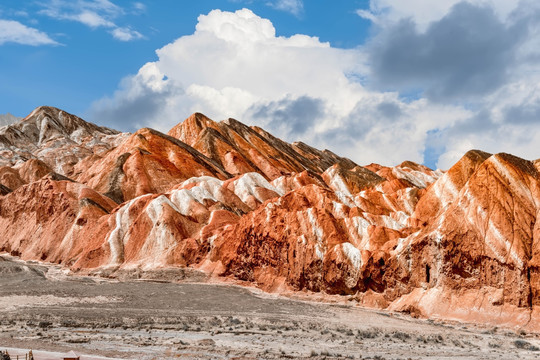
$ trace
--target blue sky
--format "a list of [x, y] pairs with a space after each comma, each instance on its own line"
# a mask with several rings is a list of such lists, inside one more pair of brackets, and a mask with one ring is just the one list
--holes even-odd
[[3, 0], [0, 6], [0, 19], [17, 21], [29, 27], [38, 29], [60, 44], [51, 46], [30, 46], [8, 41], [0, 47], [0, 82], [5, 85], [0, 88], [0, 113], [10, 112], [17, 116], [24, 117], [36, 107], [44, 104], [56, 106], [79, 115], [85, 115], [92, 101], [113, 92], [122, 78], [137, 71], [145, 62], [157, 60], [154, 51], [181, 36], [193, 33], [199, 14], [206, 14], [214, 9], [233, 11], [248, 7], [261, 16], [270, 19], [275, 24], [279, 35], [288, 36], [299, 33], [313, 35], [340, 47], [353, 47], [365, 42], [370, 23], [356, 15], [355, 9], [367, 5], [366, 1], [336, 0], [331, 8], [326, 7], [328, 0], [316, 0], [307, 2], [299, 13], [292, 13], [286, 9], [282, 10], [266, 5], [266, 1], [253, 1], [249, 2], [220, 0], [184, 1], [173, 0], [139, 1], [139, 10], [132, 1], [110, 1], [122, 8], [122, 14], [113, 16], [116, 25], [129, 27], [143, 36], [139, 39], [122, 41], [113, 37], [105, 27], [92, 27], [73, 20], [60, 20], [45, 14], [47, 1]]
[[530, 159], [540, 157], [540, 50], [540, 4], [531, 0], [273, 0], [130, 1], [109, 0], [2, 0], [0, 9], [0, 112], [24, 116], [41, 104], [55, 106], [94, 122], [126, 131], [148, 125], [164, 132], [196, 110], [218, 120], [232, 116], [246, 123], [260, 126], [288, 141], [300, 140], [345, 155], [362, 164], [373, 162], [391, 165], [408, 159], [436, 167], [447, 168], [469, 149], [476, 148], [491, 152], [508, 152]]

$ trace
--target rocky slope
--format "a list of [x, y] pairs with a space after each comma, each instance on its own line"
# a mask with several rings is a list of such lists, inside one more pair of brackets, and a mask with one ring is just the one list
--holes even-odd
[[6, 126], [14, 123], [20, 120], [21, 119], [9, 113], [6, 114], [0, 114], [0, 127]]
[[195, 113], [184, 121], [171, 129], [168, 134], [182, 141], [198, 150], [218, 163], [231, 174], [238, 175], [249, 172], [257, 172], [272, 180], [282, 175], [309, 170], [315, 173], [320, 173], [336, 163], [342, 162], [348, 167], [355, 167], [354, 163], [350, 160], [341, 158], [327, 150], [321, 151], [302, 143], [289, 144], [275, 137], [258, 127], [249, 127], [234, 119], [229, 119], [218, 123], [211, 120], [202, 114]]
[[61, 110], [51, 107], [42, 106], [36, 109], [21, 121], [0, 128], [0, 166], [17, 166], [30, 159], [37, 159], [42, 161], [54, 171], [68, 177], [72, 175], [73, 166], [86, 157], [93, 154], [99, 156], [116, 145], [126, 136], [118, 131], [94, 125]]
[[23, 257], [64, 264], [74, 270], [106, 274], [117, 271], [189, 265], [217, 276], [249, 282], [269, 291], [311, 291], [345, 295], [364, 305], [406, 312], [418, 315], [522, 326], [537, 330], [540, 280], [540, 226], [536, 220], [540, 203], [539, 164], [509, 155], [470, 151], [446, 173], [407, 161], [393, 168], [372, 164], [362, 167], [327, 150], [321, 151], [301, 143], [287, 143], [256, 127], [250, 127], [232, 119], [216, 123], [198, 112], [166, 133], [144, 128], [131, 135], [95, 126], [55, 108], [41, 107], [20, 122], [1, 129], [6, 150], [0, 153], [4, 167], [0, 168], [0, 249]]

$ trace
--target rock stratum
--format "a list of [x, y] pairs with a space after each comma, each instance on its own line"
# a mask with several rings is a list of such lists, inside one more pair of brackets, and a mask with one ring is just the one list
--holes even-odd
[[405, 312], [418, 316], [478, 322], [540, 330], [540, 223], [537, 219], [540, 207], [540, 164], [503, 153], [493, 155], [477, 150], [469, 151], [446, 173], [407, 161], [393, 168], [374, 164], [360, 166], [327, 150], [322, 151], [300, 142], [289, 144], [256, 127], [247, 126], [232, 118], [218, 123], [197, 112], [165, 134], [146, 127], [130, 135], [92, 124], [53, 107], [40, 107], [24, 119], [0, 129], [0, 250], [25, 259], [60, 263], [75, 271], [105, 275], [124, 270], [151, 270], [170, 267], [190, 267], [204, 271], [215, 277], [240, 280], [274, 292], [299, 291], [341, 295], [366, 306]]

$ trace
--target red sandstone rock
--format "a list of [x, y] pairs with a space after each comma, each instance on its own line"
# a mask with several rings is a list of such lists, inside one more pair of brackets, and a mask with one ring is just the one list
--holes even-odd
[[195, 113], [169, 131], [170, 135], [193, 147], [222, 165], [225, 170], [234, 175], [242, 174], [248, 172], [259, 172], [268, 179], [272, 180], [284, 175], [310, 170], [315, 173], [319, 173], [336, 163], [341, 161], [351, 167], [356, 165], [348, 159], [341, 158], [328, 151], [320, 151], [301, 143], [289, 144], [275, 137], [258, 127], [249, 127], [232, 118], [218, 123], [211, 120], [199, 113]]
[[[196, 113], [166, 134], [144, 128], [129, 136], [100, 128], [53, 108], [39, 108], [15, 127], [0, 136], [0, 143], [17, 143], [17, 151], [1, 149], [0, 188], [0, 248], [26, 258], [60, 262], [76, 270], [134, 268], [150, 269], [167, 266], [194, 266], [217, 275], [249, 281], [268, 291], [312, 290], [335, 294], [350, 294], [362, 304], [427, 316], [521, 326], [537, 329], [540, 318], [540, 225], [536, 218], [540, 207], [540, 180], [538, 164], [506, 154], [493, 155], [471, 150], [445, 174], [408, 161], [392, 168], [375, 164], [361, 167], [326, 150], [320, 151], [302, 143], [287, 144], [258, 127], [248, 127], [233, 119], [216, 122]], [[76, 148], [67, 155], [61, 152]]]
[[206, 176], [213, 176], [223, 179], [231, 177], [219, 164], [182, 142], [152, 129], [141, 129], [126, 139], [117, 147], [101, 158], [88, 158], [84, 160], [76, 167], [76, 171], [81, 174], [75, 179], [105, 194], [119, 203], [145, 194], [165, 192], [174, 185], [191, 177]]
[[20, 176], [18, 171], [8, 166], [0, 167], [0, 184], [12, 190], [14, 190], [23, 185], [25, 182]]
[[17, 168], [21, 178], [27, 183], [30, 183], [38, 180], [42, 178], [52, 172], [52, 170], [48, 165], [41, 161], [36, 159], [31, 159], [26, 161]]
[[93, 226], [100, 217], [110, 212], [115, 205], [112, 201], [83, 185], [68, 181], [55, 181], [49, 178], [45, 178], [20, 187], [16, 190], [0, 198], [0, 249], [20, 256], [24, 259], [35, 259], [68, 264], [79, 255], [86, 246], [87, 240], [83, 237], [79, 236], [85, 227]]

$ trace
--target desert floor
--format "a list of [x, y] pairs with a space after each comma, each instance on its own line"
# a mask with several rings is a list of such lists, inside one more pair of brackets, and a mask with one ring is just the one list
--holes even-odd
[[159, 271], [154, 273], [126, 272], [117, 279], [105, 279], [92, 276], [72, 276], [57, 266], [22, 261], [3, 255], [0, 259], [0, 349], [8, 349], [11, 355], [23, 354], [24, 349], [34, 349], [35, 360], [59, 359], [61, 354], [71, 350], [83, 355], [80, 360], [111, 358], [138, 359], [268, 359], [288, 358], [301, 359], [540, 359], [540, 339], [537, 334], [529, 334], [515, 330], [412, 318], [406, 315], [361, 308], [346, 299], [334, 303], [312, 302], [272, 295], [254, 289], [231, 285], [214, 284], [199, 273], [180, 269]]

